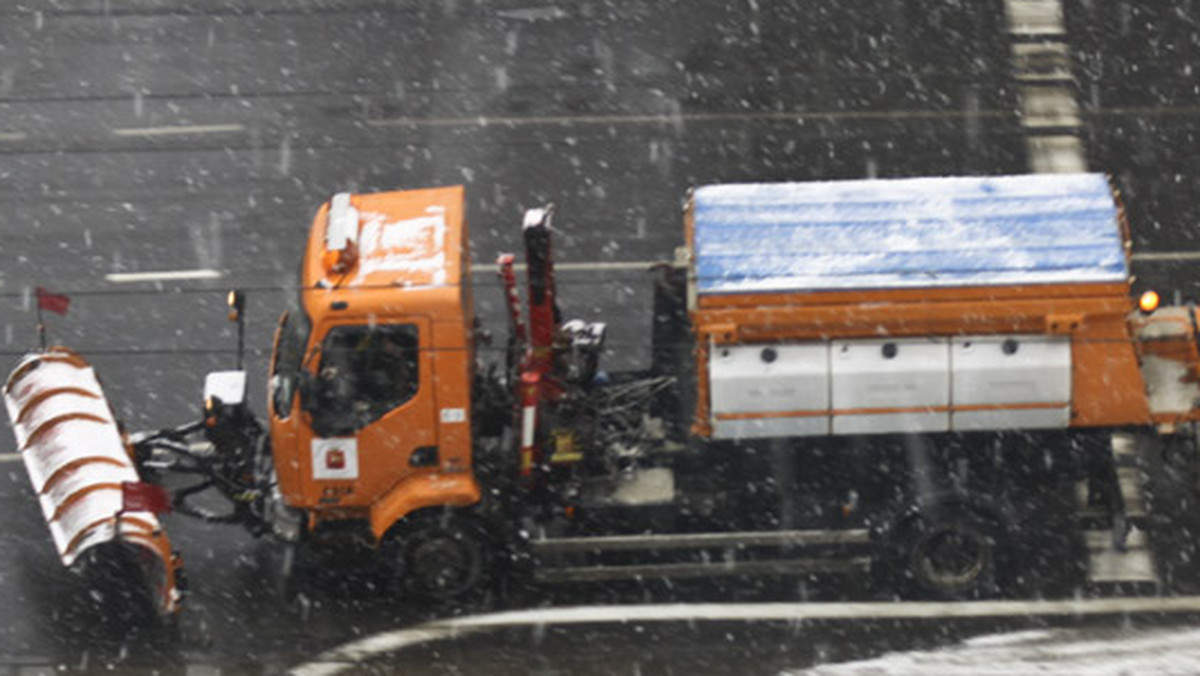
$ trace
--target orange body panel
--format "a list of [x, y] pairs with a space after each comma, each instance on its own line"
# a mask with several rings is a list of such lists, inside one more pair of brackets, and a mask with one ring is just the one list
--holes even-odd
[[697, 340], [696, 359], [699, 393], [692, 432], [705, 437], [711, 435], [708, 363], [710, 346], [752, 343], [794, 342], [863, 338], [973, 335], [1036, 334], [1070, 335], [1072, 346], [1072, 426], [1084, 427], [1150, 424], [1151, 417], [1134, 342], [1126, 319], [1133, 306], [1126, 284], [1078, 284], [1074, 285], [875, 290], [787, 294], [710, 296], [699, 299], [690, 315]]
[[383, 499], [370, 506], [369, 519], [372, 531], [377, 538], [382, 538], [389, 528], [402, 516], [423, 508], [444, 506], [465, 507], [477, 503], [481, 497], [481, 489], [471, 474], [466, 473], [452, 474], [427, 474], [410, 476], [397, 486]]
[[1133, 340], [1125, 317], [1104, 316], [1100, 317], [1089, 317], [1080, 331], [1072, 336], [1073, 402], [1071, 425], [1075, 427], [1107, 427], [1129, 425], [1146, 425], [1151, 423], [1149, 403]]
[[[357, 216], [357, 243], [351, 267], [334, 272], [325, 251], [330, 204], [323, 205], [316, 215], [302, 267], [302, 306], [311, 323], [303, 369], [315, 378], [319, 348], [331, 329], [342, 326], [412, 325], [419, 330], [418, 386], [414, 395], [346, 438], [321, 439], [314, 434], [311, 414], [303, 410], [298, 395], [284, 418], [271, 413], [271, 435], [281, 490], [288, 506], [310, 510], [310, 522], [349, 518], [368, 518], [377, 537], [416, 505], [473, 503], [480, 496], [471, 471], [470, 413], [474, 363], [468, 239], [462, 186], [352, 196], [348, 199]], [[352, 443], [357, 465], [356, 476], [320, 479], [314, 464], [319, 444]], [[430, 447], [437, 447], [437, 465], [414, 467], [409, 462], [415, 450]]]
[[995, 302], [1017, 300], [1041, 300], [1083, 298], [1124, 298], [1128, 296], [1128, 286], [1124, 284], [1099, 283], [1089, 284], [988, 286], [952, 288], [903, 288], [883, 290], [829, 291], [798, 292], [783, 294], [765, 294], [761, 293], [709, 295], [698, 298], [698, 307], [702, 309], [775, 307], [803, 305], [836, 305], [881, 303], [885, 304], [912, 303], [926, 304], [940, 302]]

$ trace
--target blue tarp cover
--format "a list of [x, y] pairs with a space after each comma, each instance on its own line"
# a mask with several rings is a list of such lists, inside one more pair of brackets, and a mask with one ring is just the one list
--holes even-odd
[[1129, 277], [1115, 201], [1103, 174], [1051, 174], [1043, 175], [865, 180], [827, 182], [711, 185], [694, 192], [694, 257], [700, 294], [1064, 283], [1121, 282]]

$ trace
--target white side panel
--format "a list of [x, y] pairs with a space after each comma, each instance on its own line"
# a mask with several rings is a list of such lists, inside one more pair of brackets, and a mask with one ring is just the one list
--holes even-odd
[[803, 411], [827, 411], [829, 407], [829, 386], [828, 345], [823, 342], [795, 345], [752, 345], [715, 348], [710, 358], [709, 370], [712, 412], [717, 415], [728, 413], [761, 413]]
[[953, 375], [953, 402], [955, 406], [1011, 404], [1058, 403], [1069, 404], [1071, 397], [1071, 348], [1069, 338], [1060, 336], [1040, 336], [1014, 335], [997, 336], [956, 337], [952, 339], [951, 356]]
[[956, 431], [979, 431], [1021, 429], [1056, 429], [1068, 427], [1069, 421], [1069, 406], [1059, 408], [1047, 409], [979, 411], [957, 412], [952, 414], [952, 428]]
[[799, 436], [824, 436], [830, 433], [830, 416], [808, 416], [800, 417], [724, 420], [714, 421], [713, 437], [719, 439], [742, 439]]
[[1142, 372], [1146, 385], [1151, 413], [1187, 413], [1200, 403], [1200, 385], [1188, 377], [1188, 370], [1185, 364], [1147, 354], [1143, 359]]
[[[947, 408], [950, 396], [949, 345], [945, 339], [879, 339], [854, 341], [835, 341], [831, 347], [832, 385], [833, 407], [835, 411], [880, 409]], [[833, 434], [857, 434], [949, 431], [949, 412], [944, 410], [894, 413], [884, 412], [833, 416]]]
[[948, 414], [944, 412], [914, 412], [904, 413], [836, 416], [833, 419], [833, 434], [840, 435], [898, 433], [943, 432], [948, 430]]

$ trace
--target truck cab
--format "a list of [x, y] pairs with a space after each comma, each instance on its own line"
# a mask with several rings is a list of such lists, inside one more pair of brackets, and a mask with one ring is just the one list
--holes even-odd
[[299, 307], [281, 317], [272, 363], [269, 396], [270, 434], [283, 504], [306, 512], [310, 530], [330, 521], [364, 521], [379, 541], [396, 522], [422, 508], [447, 505], [464, 506], [478, 502], [480, 490], [472, 474], [471, 403], [474, 364], [469, 257], [461, 186], [435, 189], [335, 196], [316, 213], [302, 265]]

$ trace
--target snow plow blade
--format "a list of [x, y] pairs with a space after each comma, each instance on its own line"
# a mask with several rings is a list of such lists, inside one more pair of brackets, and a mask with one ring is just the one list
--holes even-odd
[[7, 379], [3, 396], [18, 448], [63, 565], [84, 577], [104, 597], [114, 594], [142, 596], [131, 600], [137, 603], [147, 602], [160, 617], [174, 615], [179, 609], [180, 594], [176, 586], [179, 562], [157, 517], [150, 511], [124, 511], [124, 487], [139, 485], [140, 480], [128, 446], [91, 366], [81, 356], [59, 347], [25, 356]]

